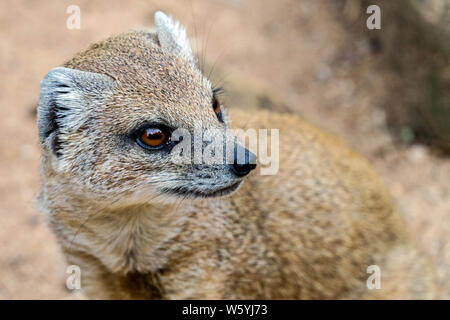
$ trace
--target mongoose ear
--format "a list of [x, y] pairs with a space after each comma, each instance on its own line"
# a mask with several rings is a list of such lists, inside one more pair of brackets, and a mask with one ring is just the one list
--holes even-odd
[[41, 82], [40, 97], [37, 115], [38, 129], [41, 143], [46, 143], [47, 139], [51, 136], [50, 146], [53, 152], [57, 155], [57, 137], [59, 133], [72, 132], [78, 129], [84, 122], [87, 118], [88, 106], [93, 104], [108, 92], [108, 89], [112, 88], [114, 82], [110, 77], [101, 74], [81, 71], [62, 67], [58, 67], [51, 70], [44, 78]]
[[157, 11], [154, 15], [155, 24], [159, 41], [162, 47], [166, 49], [176, 55], [182, 56], [195, 64], [195, 59], [184, 27], [180, 25], [179, 21], [174, 21], [171, 17], [166, 15], [162, 11]]

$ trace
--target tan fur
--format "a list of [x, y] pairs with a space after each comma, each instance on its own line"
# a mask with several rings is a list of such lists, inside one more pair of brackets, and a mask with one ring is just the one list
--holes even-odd
[[[65, 67], [107, 75], [115, 81], [113, 93], [89, 110], [89, 117], [77, 131], [62, 136], [63, 154], [59, 159], [52, 154], [47, 144], [42, 143], [42, 189], [39, 200], [43, 211], [47, 214], [50, 226], [57, 237], [69, 263], [79, 265], [82, 271], [82, 288], [89, 298], [193, 299], [250, 299], [433, 298], [432, 278], [425, 259], [410, 246], [403, 224], [388, 195], [367, 162], [349, 150], [341, 142], [293, 116], [266, 112], [251, 113], [235, 110], [229, 113], [234, 127], [259, 128], [280, 128], [280, 169], [277, 175], [263, 176], [253, 171], [238, 191], [227, 197], [186, 200], [178, 200], [158, 193], [153, 187], [166, 183], [182, 183], [176, 178], [184, 172], [194, 185], [199, 178], [187, 167], [172, 165], [160, 158], [146, 159], [137, 148], [117, 139], [144, 119], [163, 119], [174, 125], [191, 129], [199, 121], [211, 128], [221, 128], [211, 107], [211, 86], [196, 67], [181, 58], [173, 56], [161, 48], [155, 35], [142, 32], [134, 32], [114, 37], [93, 46], [66, 63]], [[366, 267], [375, 264], [381, 268], [381, 289], [368, 290]]]

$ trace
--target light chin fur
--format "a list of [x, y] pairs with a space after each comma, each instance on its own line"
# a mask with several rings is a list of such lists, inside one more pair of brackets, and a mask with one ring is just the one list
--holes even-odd
[[165, 188], [160, 192], [165, 195], [174, 196], [178, 198], [180, 197], [186, 199], [209, 198], [219, 197], [224, 196], [230, 195], [237, 191], [241, 185], [243, 181], [241, 180], [238, 181], [224, 187], [218, 188], [214, 190], [210, 190], [206, 191], [194, 188], [182, 186], [174, 188]]

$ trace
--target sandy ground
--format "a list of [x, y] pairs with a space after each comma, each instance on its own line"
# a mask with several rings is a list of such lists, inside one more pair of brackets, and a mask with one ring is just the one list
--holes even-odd
[[[46, 228], [44, 217], [34, 208], [33, 199], [39, 189], [39, 153], [35, 115], [33, 111], [38, 100], [40, 81], [47, 72], [93, 42], [132, 28], [151, 26], [153, 12], [158, 9], [170, 13], [187, 25], [195, 50], [204, 57], [209, 67], [215, 64], [216, 78], [229, 89], [228, 102], [232, 107], [271, 108], [299, 114], [312, 123], [335, 134], [370, 160], [385, 182], [406, 221], [412, 237], [419, 247], [429, 255], [436, 269], [443, 298], [450, 298], [450, 159], [434, 155], [427, 147], [416, 145], [407, 147], [394, 144], [386, 128], [384, 105], [390, 98], [387, 94], [390, 81], [395, 81], [395, 74], [381, 63], [380, 54], [364, 36], [352, 36], [341, 23], [342, 13], [336, 2], [326, 1], [265, 0], [179, 1], [14, 1], [0, 2], [0, 149], [0, 299], [21, 299], [78, 298], [65, 289], [66, 267], [53, 237]], [[66, 29], [66, 7], [75, 3], [81, 7], [81, 30]]]

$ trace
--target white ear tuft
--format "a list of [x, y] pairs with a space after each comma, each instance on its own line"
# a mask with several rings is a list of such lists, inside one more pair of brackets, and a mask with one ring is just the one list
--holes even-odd
[[181, 56], [185, 58], [194, 63], [195, 61], [189, 41], [187, 37], [185, 29], [178, 21], [174, 21], [171, 17], [166, 15], [162, 11], [157, 11], [154, 15], [155, 24], [157, 31], [157, 35], [160, 43], [162, 47], [166, 49], [170, 52], [176, 55]]
[[44, 78], [41, 83], [40, 98], [38, 109], [38, 127], [41, 140], [43, 144], [48, 137], [57, 133], [76, 131], [88, 118], [87, 113], [88, 105], [100, 101], [103, 97], [111, 92], [114, 84], [112, 79], [105, 75], [96, 73], [81, 71], [62, 67], [58, 67], [51, 70]]

